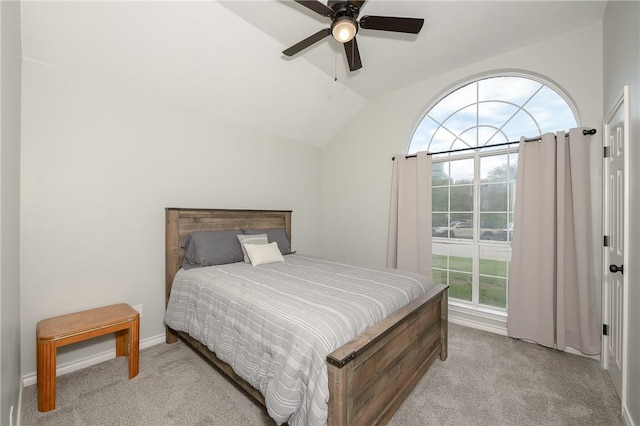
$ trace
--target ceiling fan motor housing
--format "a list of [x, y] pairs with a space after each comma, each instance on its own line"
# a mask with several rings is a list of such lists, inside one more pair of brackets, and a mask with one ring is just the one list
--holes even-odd
[[333, 11], [332, 19], [336, 19], [342, 16], [349, 16], [355, 20], [359, 14], [360, 8], [349, 3], [345, 1], [330, 1], [328, 3], [328, 7], [332, 9]]

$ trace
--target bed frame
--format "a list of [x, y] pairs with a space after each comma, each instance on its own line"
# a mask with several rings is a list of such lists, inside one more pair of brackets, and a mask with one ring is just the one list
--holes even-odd
[[[328, 372], [330, 398], [328, 422], [330, 426], [365, 425], [382, 425], [387, 423], [407, 396], [438, 356], [442, 360], [447, 359], [447, 318], [448, 286], [436, 285], [433, 289], [329, 354], [326, 359]], [[291, 238], [291, 211], [256, 210], [196, 209], [166, 208], [166, 302], [168, 302], [174, 277], [181, 266], [185, 251], [179, 245], [190, 232], [202, 230], [218, 230], [284, 228], [290, 242]], [[237, 375], [229, 365], [220, 360], [204, 345], [184, 333], [166, 328], [166, 343], [176, 342], [178, 336], [208, 359], [261, 404], [265, 404], [262, 394]]]

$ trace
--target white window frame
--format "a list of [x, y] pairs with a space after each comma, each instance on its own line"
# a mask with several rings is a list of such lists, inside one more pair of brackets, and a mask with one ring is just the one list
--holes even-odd
[[508, 284], [509, 280], [508, 273], [506, 278], [507, 282], [506, 293], [507, 303], [505, 308], [480, 304], [480, 252], [482, 245], [487, 247], [494, 246], [511, 247], [511, 241], [480, 240], [481, 233], [480, 220], [481, 216], [480, 201], [480, 186], [482, 185], [480, 173], [480, 162], [482, 157], [515, 153], [519, 152], [517, 147], [505, 147], [505, 148], [486, 151], [476, 151], [469, 153], [446, 157], [438, 157], [433, 159], [434, 163], [468, 159], [474, 159], [474, 165], [473, 222], [473, 237], [471, 240], [465, 239], [438, 237], [432, 237], [433, 241], [436, 242], [458, 245], [472, 245], [472, 299], [470, 302], [450, 297], [450, 302], [461, 304], [466, 306], [470, 305], [475, 309], [479, 309], [502, 316], [505, 316], [508, 309]]
[[[508, 309], [508, 276], [506, 294], [507, 305], [505, 309], [479, 304], [479, 277], [480, 250], [481, 246], [496, 244], [511, 246], [511, 242], [480, 240], [480, 157], [518, 152], [518, 148], [506, 145], [504, 149], [498, 148], [487, 150], [473, 150], [445, 155], [436, 155], [431, 158], [434, 163], [474, 158], [474, 198], [473, 202], [474, 226], [474, 237], [471, 241], [455, 240], [453, 244], [470, 244], [473, 248], [472, 271], [472, 298], [471, 302], [449, 297], [450, 313], [450, 321], [501, 334], [506, 334], [506, 321]], [[426, 106], [423, 113], [417, 121], [407, 148], [407, 154], [414, 154], [417, 150], [411, 151], [411, 145], [415, 134], [423, 120], [436, 105], [452, 93], [465, 86], [486, 79], [497, 77], [519, 77], [535, 81], [550, 88], [562, 98], [573, 114], [577, 125], [581, 122], [579, 114], [574, 101], [561, 87], [544, 77], [531, 73], [508, 71], [510, 72], [497, 72], [474, 76], [451, 86]], [[443, 238], [441, 239], [451, 243], [451, 239]], [[533, 118], [534, 122], [540, 127], [537, 120]], [[434, 237], [434, 242], [438, 240], [438, 237]]]

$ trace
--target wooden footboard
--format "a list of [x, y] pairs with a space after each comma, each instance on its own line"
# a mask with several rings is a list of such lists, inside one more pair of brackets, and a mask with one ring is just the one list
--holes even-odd
[[444, 361], [447, 356], [447, 312], [448, 288], [439, 284], [431, 291], [339, 348], [327, 356], [330, 401], [329, 402], [329, 425], [381, 425], [386, 424], [406, 397], [438, 356]]

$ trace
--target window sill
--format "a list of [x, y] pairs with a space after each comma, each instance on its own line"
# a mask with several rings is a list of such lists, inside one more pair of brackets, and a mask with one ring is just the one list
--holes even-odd
[[501, 335], [507, 335], [507, 312], [484, 307], [477, 307], [461, 302], [449, 300], [449, 321], [452, 323], [486, 331]]

